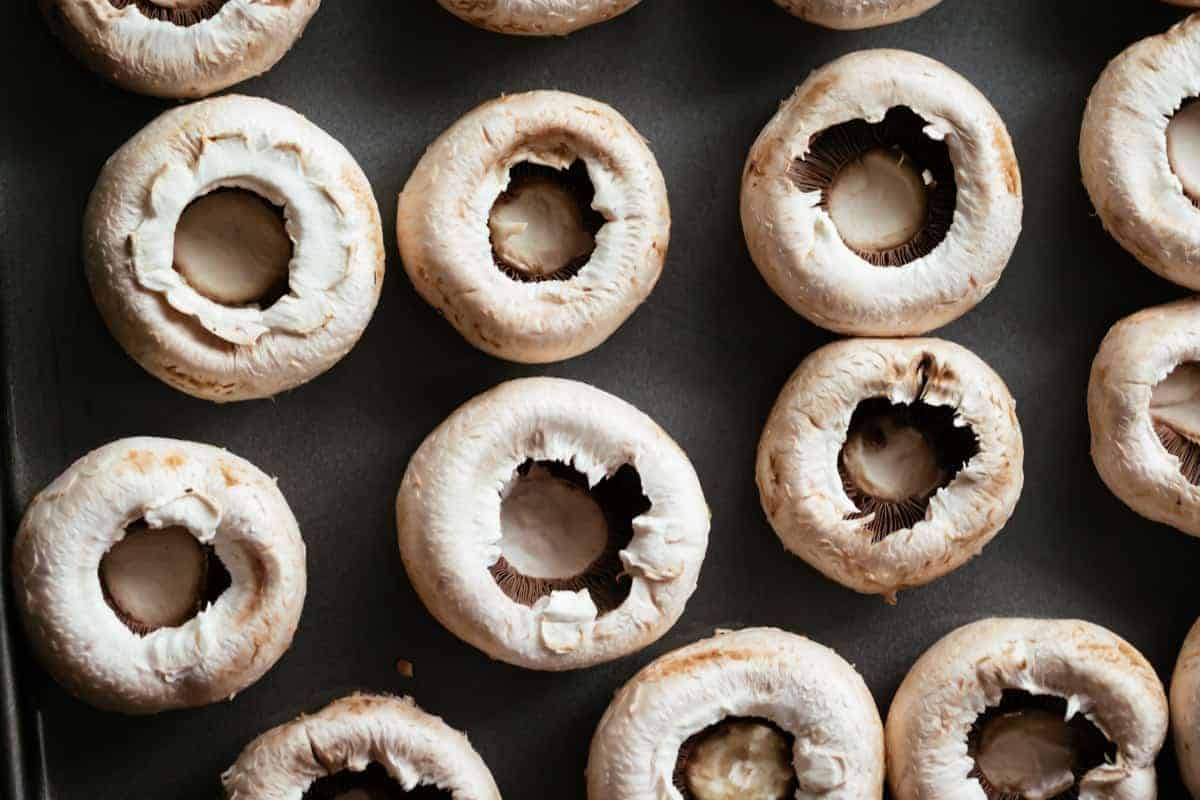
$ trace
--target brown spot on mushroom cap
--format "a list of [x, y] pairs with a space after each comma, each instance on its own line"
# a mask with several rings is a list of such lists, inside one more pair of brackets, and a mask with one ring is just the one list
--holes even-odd
[[1014, 155], [1010, 138], [1008, 132], [1001, 124], [997, 123], [993, 128], [993, 146], [1001, 161], [1001, 167], [1004, 173], [1006, 186], [1010, 194], [1019, 197], [1023, 193], [1019, 168]]
[[152, 0], [107, 0], [114, 7], [120, 9], [133, 5], [145, 16], [152, 19], [170, 22], [181, 27], [187, 27], [211, 18], [221, 11], [228, 0], [194, 0], [175, 3], [178, 7], [157, 3]]
[[228, 464], [222, 462], [219, 466], [224, 482], [227, 488], [231, 488], [239, 485], [240, 481], [238, 477], [233, 471]]
[[129, 463], [140, 473], [144, 474], [153, 467], [155, 459], [153, 453], [134, 449], [126, 453], [124, 460]]
[[181, 454], [175, 453], [169, 453], [164, 459], [164, 465], [171, 469], [177, 469], [185, 464], [185, 459]]

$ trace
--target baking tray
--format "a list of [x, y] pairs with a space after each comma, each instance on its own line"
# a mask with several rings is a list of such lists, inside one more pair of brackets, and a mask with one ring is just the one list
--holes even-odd
[[[325, 377], [274, 400], [219, 407], [175, 392], [141, 371], [110, 338], [91, 300], [80, 265], [79, 223], [88, 193], [107, 155], [170, 104], [114, 90], [79, 67], [49, 35], [31, 0], [3, 3], [5, 105], [0, 154], [0, 306], [4, 383], [6, 559], [21, 509], [78, 455], [118, 437], [149, 433], [227, 446], [277, 477], [308, 542], [309, 594], [294, 646], [265, 678], [229, 703], [140, 719], [99, 712], [67, 696], [33, 663], [13, 614], [7, 565], [0, 658], [7, 757], [3, 788], [12, 799], [214, 798], [219, 774], [257, 733], [355, 688], [407, 694], [469, 734], [508, 798], [585, 798], [583, 773], [591, 734], [615, 689], [652, 658], [722, 627], [775, 624], [832, 646], [862, 671], [883, 713], [910, 664], [936, 639], [960, 624], [989, 615], [1079, 616], [1107, 626], [1137, 645], [1165, 679], [1200, 603], [1195, 587], [1200, 543], [1134, 515], [1105, 489], [1089, 461], [1085, 395], [1089, 364], [1107, 327], [1129, 312], [1185, 294], [1140, 266], [1103, 233], [1080, 184], [1075, 145], [1087, 92], [1107, 60], [1138, 38], [1163, 30], [1183, 13], [1151, 0], [951, 0], [911, 23], [859, 33], [829, 32], [791, 19], [767, 0], [649, 0], [619, 20], [555, 41], [510, 38], [472, 29], [427, 0], [327, 0], [303, 39], [274, 71], [237, 89], [292, 105], [346, 145], [370, 177], [384, 217], [389, 270], [378, 312], [358, 347]], [[1013, 134], [1025, 182], [1025, 229], [1009, 268], [989, 299], [938, 334], [974, 349], [1005, 378], [1017, 400], [1026, 443], [1026, 487], [1013, 519], [979, 558], [929, 587], [903, 593], [896, 608], [838, 587], [783, 550], [760, 509], [753, 476], [756, 439], [778, 391], [803, 356], [834, 337], [797, 317], [769, 291], [746, 254], [737, 211], [741, 166], [749, 147], [780, 101], [817, 66], [852, 50], [881, 46], [908, 48], [942, 60], [971, 79], [997, 106]], [[392, 501], [408, 459], [426, 433], [463, 401], [505, 379], [539, 373], [584, 380], [629, 400], [658, 421], [691, 455], [713, 511], [712, 538], [699, 586], [682, 620], [657, 644], [615, 663], [567, 674], [540, 674], [491, 661], [444, 630], [425, 610], [407, 581], [396, 547]], [[505, 363], [473, 349], [414, 294], [393, 245], [396, 197], [426, 144], [468, 109], [500, 93], [559, 87], [611, 102], [648, 138], [667, 177], [675, 226], [663, 280], [643, 308], [597, 351], [561, 364], [533, 368]], [[1163, 798], [1184, 797], [1168, 747], [1160, 763]], [[412, 680], [396, 673], [397, 658], [415, 663]]]

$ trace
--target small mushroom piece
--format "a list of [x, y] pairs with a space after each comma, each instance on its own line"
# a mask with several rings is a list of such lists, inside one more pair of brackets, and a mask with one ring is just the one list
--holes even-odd
[[203, 97], [270, 70], [299, 39], [321, 0], [39, 0], [40, 6], [55, 33], [80, 61], [105, 79], [129, 91], [162, 97], [186, 99]]
[[499, 33], [527, 36], [545, 36], [566, 35], [588, 26], [607, 21], [628, 11], [642, 0], [490, 0], [484, 3], [477, 0], [438, 0], [441, 6], [459, 18], [478, 27]]
[[651, 151], [636, 130], [610, 106], [575, 95], [554, 91], [535, 91], [491, 100], [460, 119], [428, 149], [399, 197], [397, 232], [402, 261], [415, 287], [471, 344], [495, 356], [524, 363], [547, 363], [580, 355], [605, 342], [649, 295], [661, 274], [669, 240], [670, 218], [665, 182]]
[[773, 628], [749, 628], [716, 636], [673, 651], [645, 667], [619, 691], [603, 717], [593, 738], [587, 769], [588, 797], [592, 800], [778, 800], [814, 797], [881, 800], [883, 792], [884, 770], [883, 728], [875, 702], [859, 673], [833, 650], [797, 635]]
[[1200, 16], [1194, 14], [1164, 33], [1138, 41], [1110, 62], [1091, 92], [1081, 129], [1080, 152], [1083, 181], [1105, 229], [1142, 264], [1164, 278], [1192, 289], [1200, 289], [1200, 152], [1200, 89], [1193, 80], [1195, 55], [1200, 46]]
[[894, 603], [897, 591], [923, 585], [954, 570], [981, 551], [1011, 517], [1023, 484], [1023, 442], [1013, 399], [1001, 378], [977, 356], [960, 346], [939, 339], [859, 340], [836, 341], [806, 357], [782, 390], [761, 437], [757, 460], [757, 481], [764, 510], [786, 548], [835, 581], [862, 593], [879, 594]]
[[[1019, 237], [1023, 204], [1020, 176], [1008, 131], [989, 101], [965, 79], [937, 61], [901, 50], [870, 50], [847, 55], [814, 72], [770, 121], [749, 153], [742, 179], [741, 216], [746, 240], [754, 262], [774, 292], [811, 322], [840, 333], [871, 336], [920, 335], [958, 318], [979, 303], [998, 282]], [[884, 3], [852, 3], [855, 8]]]
[[34, 651], [50, 674], [71, 693], [97, 707], [135, 715], [196, 706], [228, 699], [257, 681], [288, 650], [298, 623], [306, 591], [305, 549], [295, 518], [273, 480], [250, 463], [216, 447], [176, 440], [143, 437], [118, 440], [84, 456], [33, 499], [21, 522], [14, 545], [13, 572], [18, 607]]
[[774, 0], [777, 4], [793, 15], [810, 22], [833, 29], [852, 30], [883, 26], [907, 20], [922, 14], [939, 4], [942, 0]]
[[406, 797], [410, 793], [423, 797], [436, 795], [455, 800], [500, 800], [500, 795], [488, 767], [469, 742], [466, 735], [420, 709], [412, 699], [356, 693], [338, 700], [319, 711], [268, 730], [248, 745], [221, 778], [227, 800], [370, 800]]
[[698, 478], [683, 451], [650, 419], [631, 405], [586, 384], [561, 379], [532, 378], [506, 382], [464, 404], [427, 437], [410, 462], [397, 496], [398, 545], [410, 580], [431, 613], [454, 634], [498, 660], [532, 669], [558, 671], [596, 665], [631, 653], [658, 639], [675, 623], [694, 590], [707, 546], [710, 518]]
[[1145, 658], [1127, 642], [1101, 626], [1076, 620], [986, 619], [959, 628], [937, 642], [913, 666], [895, 695], [886, 723], [887, 775], [895, 800], [924, 800], [928, 798], [970, 798], [974, 800], [1047, 800], [1070, 797], [1151, 800], [1156, 796], [1155, 759], [1163, 744], [1168, 724], [1167, 702], [1161, 681]]
[[263, 99], [229, 95], [183, 106], [164, 113], [126, 143], [108, 160], [91, 195], [84, 221], [84, 256], [87, 275], [98, 307], [114, 336], [137, 363], [164, 382], [195, 397], [222, 402], [268, 397], [302, 384], [326, 371], [353, 347], [373, 315], [383, 282], [384, 254], [380, 216], [366, 177], [342, 145], [294, 111]]
[[1175, 751], [1185, 785], [1193, 798], [1200, 798], [1200, 620], [1190, 630], [1179, 653], [1170, 686], [1170, 718]]
[[1191, 298], [1143, 310], [1118, 322], [1107, 334], [1094, 361], [1087, 393], [1092, 457], [1100, 476], [1112, 492], [1138, 514], [1200, 537], [1200, 299]]

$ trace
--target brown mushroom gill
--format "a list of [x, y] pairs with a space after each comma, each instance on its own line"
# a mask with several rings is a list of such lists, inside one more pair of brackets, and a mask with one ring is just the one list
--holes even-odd
[[1034, 695], [1018, 690], [1006, 690], [998, 705], [986, 709], [976, 720], [968, 733], [967, 751], [974, 764], [969, 776], [977, 780], [990, 800], [1073, 800], [1078, 797], [1078, 782], [1087, 772], [1115, 758], [1116, 749], [1099, 730], [1080, 713], [1067, 719], [1068, 701], [1057, 697]]
[[101, 560], [98, 573], [105, 600], [125, 626], [138, 635], [145, 635], [161, 628], [170, 628], [182, 625], [219, 597], [232, 581], [212, 547], [200, 543], [185, 527], [152, 529], [139, 519], [127, 527], [124, 537], [107, 552]]
[[736, 800], [743, 797], [752, 797], [756, 800], [782, 800], [795, 796], [799, 784], [791, 761], [795, 738], [767, 719], [729, 717], [688, 738], [680, 748], [673, 776], [675, 787], [685, 800]]
[[650, 509], [650, 501], [643, 495], [640, 477], [633, 467], [627, 464], [589, 489], [587, 477], [560, 461], [528, 461], [519, 467], [501, 502], [501, 557], [489, 570], [501, 589], [514, 601], [529, 606], [555, 591], [588, 591], [600, 615], [617, 608], [629, 594], [631, 582], [622, 579], [624, 569], [618, 553], [633, 540], [633, 519]]
[[1179, 460], [1179, 470], [1192, 485], [1200, 485], [1200, 363], [1186, 363], [1177, 367], [1151, 391], [1150, 416], [1157, 436], [1165, 449]]
[[1200, 104], [1194, 97], [1185, 101], [1169, 121], [1166, 133], [1168, 160], [1172, 170], [1181, 182], [1184, 192], [1193, 204], [1200, 206]]
[[592, 208], [595, 192], [584, 163], [578, 160], [565, 170], [524, 162], [511, 167], [508, 186], [495, 202], [489, 216], [489, 231], [494, 261], [498, 269], [514, 281], [532, 283], [556, 280], [568, 280], [578, 274], [590, 259], [595, 247], [595, 238], [605, 221], [604, 217]]
[[346, 770], [318, 779], [302, 795], [303, 800], [450, 800], [452, 794], [435, 786], [425, 785], [419, 786], [410, 791], [405, 791], [387, 772], [380, 764], [371, 763], [365, 770], [358, 772]]
[[926, 121], [907, 107], [900, 106], [890, 109], [879, 124], [855, 119], [813, 135], [806, 155], [795, 160], [788, 171], [792, 182], [804, 193], [819, 193], [818, 205], [828, 213], [846, 246], [870, 264], [882, 267], [901, 267], [931, 253], [945, 238], [952, 223], [957, 201], [955, 174], [946, 143], [925, 135]]
[[120, 10], [134, 4], [142, 14], [151, 19], [166, 21], [182, 27], [193, 25], [214, 17], [229, 0], [107, 0], [111, 5]]

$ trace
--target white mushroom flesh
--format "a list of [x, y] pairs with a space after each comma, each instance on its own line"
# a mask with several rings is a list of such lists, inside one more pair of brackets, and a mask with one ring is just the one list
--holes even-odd
[[896, 502], [928, 496], [940, 486], [945, 476], [937, 461], [937, 454], [924, 434], [912, 426], [899, 424], [891, 417], [885, 415], [849, 434], [842, 453], [843, 463], [849, 477], [863, 493], [881, 500]]
[[1004, 796], [1020, 797], [1026, 800], [1048, 800], [1068, 790], [1076, 783], [1073, 769], [1076, 757], [1075, 734], [1061, 716], [1042, 710], [1026, 710], [1001, 715], [989, 720], [982, 729], [975, 761], [980, 771], [994, 789]]
[[770, 726], [760, 723], [739, 721], [724, 723], [719, 731], [703, 739], [689, 756], [685, 771], [688, 788], [695, 800], [779, 800], [786, 796], [795, 776], [790, 760], [790, 749], [785, 738]]
[[553, 475], [544, 467], [534, 464], [525, 475], [518, 476], [501, 505], [501, 552], [510, 565], [524, 576], [539, 579], [564, 579], [582, 574], [605, 552], [608, 541], [608, 525], [603, 511], [583, 487]]
[[1171, 168], [1182, 184], [1185, 193], [1194, 203], [1200, 203], [1200, 103], [1193, 102], [1184, 106], [1172, 117], [1167, 128], [1167, 153]]
[[1168, 376], [1153, 389], [1150, 402], [1150, 413], [1154, 423], [1166, 425], [1193, 442], [1200, 444], [1200, 365], [1189, 363], [1175, 368]]
[[178, 626], [194, 615], [203, 595], [207, 574], [208, 554], [190, 531], [181, 527], [168, 527], [161, 529], [150, 528], [130, 530], [123, 539], [111, 548], [100, 563], [100, 578], [110, 600], [131, 627], [146, 630]]
[[877, 148], [846, 164], [835, 177], [828, 193], [828, 211], [843, 240], [852, 249], [868, 252], [881, 252], [894, 249], [912, 240], [927, 222], [927, 197], [925, 180], [902, 151], [892, 148]]
[[595, 245], [594, 237], [584, 228], [582, 212], [575, 196], [569, 189], [552, 179], [538, 177], [520, 183], [512, 187], [497, 200], [489, 218], [492, 245], [497, 256], [514, 270], [533, 279], [549, 277], [591, 253]]
[[292, 253], [292, 243], [276, 210], [264, 200], [248, 191], [216, 191], [192, 202], [181, 215], [175, 231], [174, 267], [196, 291], [217, 303], [238, 306], [256, 303], [272, 290], [285, 282]]

